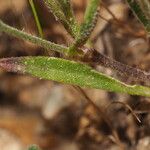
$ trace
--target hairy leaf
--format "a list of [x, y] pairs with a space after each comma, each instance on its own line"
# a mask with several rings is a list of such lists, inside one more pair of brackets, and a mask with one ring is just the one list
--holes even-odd
[[9, 58], [5, 58], [0, 60], [0, 66], [6, 70], [12, 72], [16, 72], [24, 74], [28, 74], [37, 77], [41, 79], [52, 80], [64, 83], [69, 84], [77, 85], [83, 87], [94, 88], [106, 90], [116, 92], [127, 93], [133, 95], [138, 95], [150, 97], [150, 88], [148, 87], [133, 85], [128, 85], [121, 82], [96, 71], [86, 65], [72, 61], [62, 59], [58, 58], [48, 57], [44, 57], [40, 56], [42, 57], [23, 57]]
[[[70, 9], [71, 9], [68, 5], [69, 1], [63, 0], [44, 0], [46, 5], [47, 5], [50, 10], [56, 18], [56, 20], [59, 20], [63, 25], [68, 32], [74, 37], [75, 37], [78, 31], [78, 27], [72, 12]], [[64, 6], [67, 6], [65, 9]], [[66, 11], [63, 10], [66, 9]], [[62, 5], [63, 3], [63, 7]], [[66, 14], [67, 12], [67, 16]], [[68, 17], [69, 15], [69, 19]]]
[[89, 0], [88, 6], [87, 6], [84, 18], [84, 21], [80, 28], [80, 33], [76, 41], [76, 45], [80, 45], [78, 46], [85, 44], [85, 43], [89, 37], [95, 26], [97, 21], [98, 15], [98, 8], [101, 0]]
[[138, 18], [140, 21], [144, 26], [148, 33], [149, 32], [150, 34], [150, 1], [148, 0], [127, 0], [128, 3], [130, 7], [135, 14]]
[[76, 38], [77, 34], [78, 36], [79, 29], [77, 21], [76, 21], [72, 6], [71, 0], [56, 0], [60, 3], [61, 7], [61, 8], [63, 11], [69, 24], [70, 31], [73, 31], [71, 32], [73, 37]]
[[60, 3], [56, 0], [44, 0], [46, 5], [47, 5], [50, 10], [56, 18], [62, 22], [66, 22], [66, 18], [63, 11], [62, 11]]

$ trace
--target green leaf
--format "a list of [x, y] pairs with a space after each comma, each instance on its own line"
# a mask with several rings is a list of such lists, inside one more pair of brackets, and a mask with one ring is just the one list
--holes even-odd
[[135, 14], [140, 21], [144, 26], [148, 33], [150, 33], [150, 1], [148, 0], [127, 0], [128, 3], [131, 9]]
[[66, 22], [66, 18], [63, 11], [62, 11], [60, 3], [56, 0], [44, 0], [45, 3], [56, 18], [57, 19], [61, 21], [62, 22]]
[[74, 17], [73, 12], [73, 11], [70, 0], [57, 0], [60, 4], [63, 11], [67, 19], [68, 18], [69, 19]]
[[84, 21], [81, 26], [80, 29], [80, 33], [77, 39], [76, 38], [76, 42], [75, 45], [80, 46], [85, 44], [93, 30], [97, 22], [98, 14], [98, 8], [101, 0], [89, 0], [88, 6], [87, 6], [84, 17]]
[[69, 5], [69, 1], [67, 0], [68, 1], [64, 0], [44, 0], [46, 5], [47, 5], [50, 10], [56, 18], [56, 20], [59, 20], [63, 25], [68, 32], [69, 33], [74, 37], [76, 37], [77, 31], [78, 33], [78, 28], [77, 24], [73, 15], [73, 12], [71, 10], [71, 5]]
[[23, 57], [9, 58], [5, 58], [0, 60], [0, 66], [6, 70], [12, 72], [16, 72], [24, 74], [28, 74], [41, 79], [52, 80], [64, 83], [69, 84], [77, 85], [83, 87], [94, 88], [106, 90], [116, 92], [127, 93], [133, 95], [138, 95], [150, 97], [150, 88], [148, 87], [141, 86], [135, 85], [128, 85], [121, 82], [96, 71], [86, 65], [77, 62], [61, 59], [60, 58], [46, 57], [38, 56], [40, 57]]
[[72, 0], [56, 0], [60, 3], [61, 7], [61, 8], [63, 11], [69, 24], [69, 27], [73, 37], [76, 38], [76, 37], [79, 33], [79, 27], [77, 21], [76, 21], [72, 6], [71, 1]]
[[40, 148], [36, 145], [33, 145], [29, 146], [28, 150], [40, 150]]

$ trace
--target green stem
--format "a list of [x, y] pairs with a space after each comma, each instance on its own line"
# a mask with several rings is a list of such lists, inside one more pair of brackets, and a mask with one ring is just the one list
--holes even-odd
[[37, 27], [39, 34], [39, 35], [42, 39], [44, 37], [43, 34], [42, 28], [39, 20], [35, 6], [33, 0], [29, 0], [30, 5], [34, 16]]
[[67, 54], [69, 53], [69, 49], [67, 47], [59, 45], [43, 39], [32, 35], [19, 30], [6, 24], [0, 20], [0, 32], [4, 32], [12, 36], [28, 41], [33, 43], [46, 49], [49, 50], [57, 51], [58, 52]]

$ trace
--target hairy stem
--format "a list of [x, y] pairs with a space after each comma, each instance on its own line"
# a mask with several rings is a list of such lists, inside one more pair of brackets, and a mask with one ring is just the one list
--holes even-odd
[[64, 46], [59, 45], [43, 39], [32, 35], [19, 30], [6, 24], [0, 20], [0, 32], [4, 32], [12, 36], [28, 41], [33, 43], [44, 48], [48, 50], [51, 50], [66, 54], [70, 53], [69, 52], [68, 48]]

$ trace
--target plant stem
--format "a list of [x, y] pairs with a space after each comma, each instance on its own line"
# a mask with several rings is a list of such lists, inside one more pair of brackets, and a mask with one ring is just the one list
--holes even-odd
[[44, 37], [43, 34], [42, 28], [38, 17], [37, 12], [35, 7], [34, 2], [33, 0], [29, 0], [30, 5], [34, 16], [37, 27], [39, 34], [39, 35], [42, 39]]
[[51, 50], [66, 54], [70, 53], [69, 52], [69, 49], [67, 47], [53, 43], [49, 41], [43, 39], [32, 35], [19, 30], [6, 24], [2, 21], [0, 19], [0, 32], [4, 32], [12, 36], [28, 41], [44, 48], [48, 50]]

